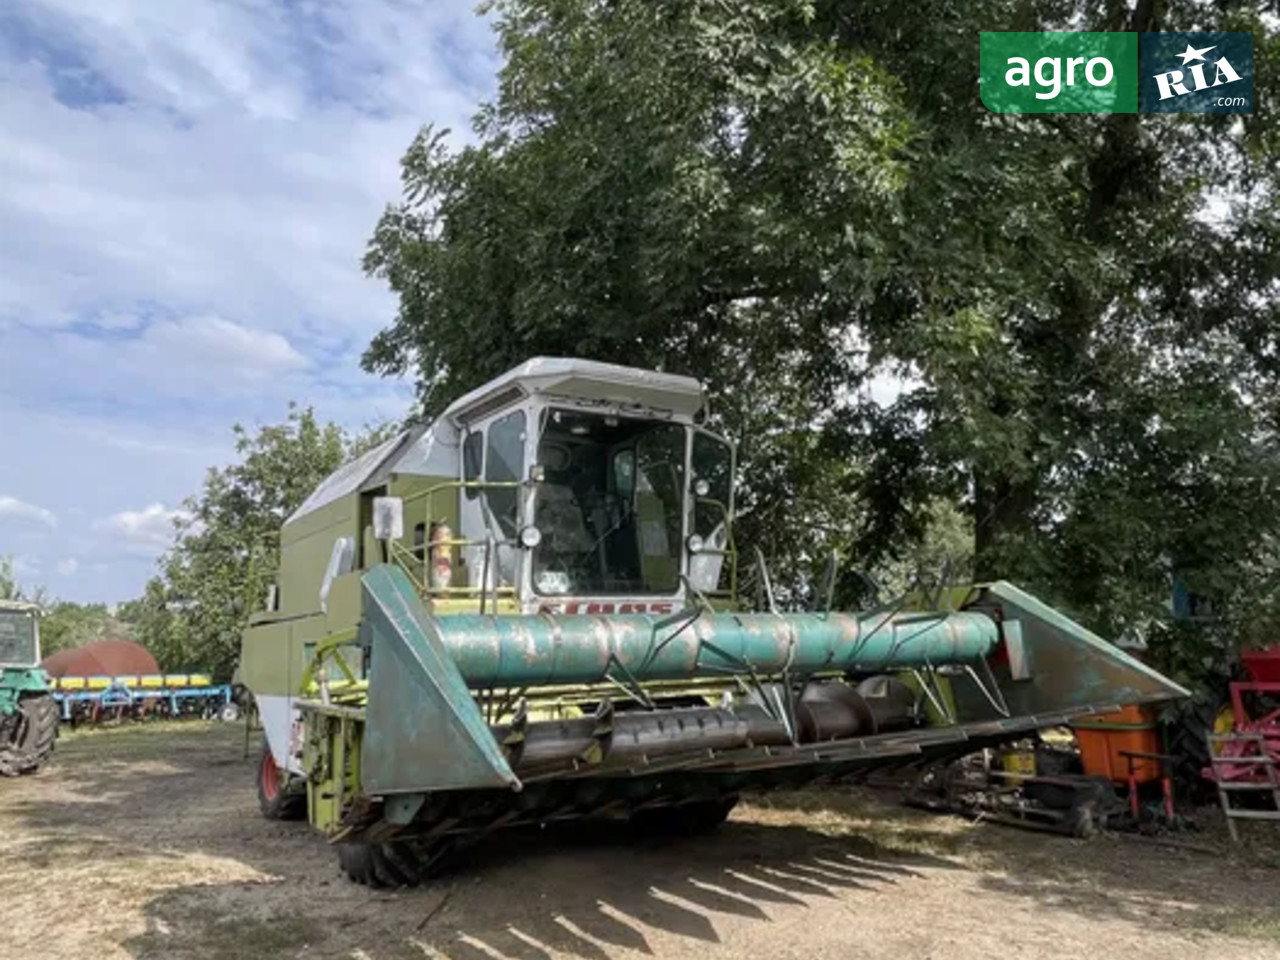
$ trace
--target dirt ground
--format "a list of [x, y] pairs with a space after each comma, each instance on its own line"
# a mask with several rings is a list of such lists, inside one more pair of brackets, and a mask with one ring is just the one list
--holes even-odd
[[266, 823], [256, 812], [253, 759], [245, 759], [243, 727], [194, 723], [82, 732], [61, 740], [54, 763], [35, 776], [0, 782], [0, 937], [5, 958], [355, 958], [361, 960], [432, 957], [456, 960], [643, 957], [945, 958], [1118, 956], [1130, 960], [1201, 955], [1223, 958], [1280, 957], [1280, 845], [1267, 825], [1244, 824], [1249, 842], [1232, 851], [1214, 822], [1194, 839], [1216, 853], [1172, 849], [1117, 836], [1081, 841], [907, 810], [865, 792], [834, 791], [774, 796], [765, 804], [743, 805], [714, 837], [664, 844], [635, 842], [619, 830], [561, 830], [499, 835], [476, 850], [456, 873], [421, 890], [373, 893], [339, 877], [334, 853], [303, 824]]

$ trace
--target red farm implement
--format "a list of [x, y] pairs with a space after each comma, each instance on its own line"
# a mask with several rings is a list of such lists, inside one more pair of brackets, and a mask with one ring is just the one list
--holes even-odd
[[[1250, 679], [1232, 682], [1230, 688], [1233, 725], [1229, 732], [1209, 735], [1210, 762], [1203, 775], [1216, 783], [1232, 837], [1238, 840], [1235, 819], [1261, 819], [1280, 820], [1280, 646], [1270, 648], [1242, 653], [1241, 662]], [[1239, 805], [1231, 803], [1231, 796], [1242, 793], [1255, 795], [1271, 793], [1273, 809], [1255, 809], [1256, 805]]]

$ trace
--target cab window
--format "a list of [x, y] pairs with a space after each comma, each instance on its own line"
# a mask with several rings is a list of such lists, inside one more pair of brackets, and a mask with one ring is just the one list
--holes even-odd
[[[489, 426], [485, 463], [485, 482], [490, 483], [511, 483], [519, 481], [523, 471], [523, 459], [525, 439], [525, 413], [520, 409], [496, 420]], [[503, 535], [509, 539], [516, 537], [518, 522], [518, 486], [488, 488], [486, 495], [491, 512]]]

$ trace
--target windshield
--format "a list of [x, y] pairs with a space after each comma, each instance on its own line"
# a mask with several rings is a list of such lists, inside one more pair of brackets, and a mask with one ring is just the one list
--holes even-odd
[[540, 594], [604, 595], [671, 594], [678, 589], [682, 540], [682, 505], [684, 490], [685, 429], [682, 425], [552, 408], [545, 415], [536, 458], [544, 477], [535, 490], [534, 522], [542, 537], [533, 551], [533, 587]]
[[33, 611], [0, 609], [0, 663], [24, 666], [34, 665], [36, 661], [36, 621]]

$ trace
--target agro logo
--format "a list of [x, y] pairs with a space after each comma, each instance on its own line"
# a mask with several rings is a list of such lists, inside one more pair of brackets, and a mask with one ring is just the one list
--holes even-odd
[[1002, 113], [1131, 113], [1137, 110], [1138, 44], [1136, 34], [1115, 32], [983, 32], [980, 37], [980, 98], [991, 111]]
[[1253, 38], [1251, 33], [1144, 33], [1141, 42], [1141, 108], [1144, 113], [1159, 112], [1244, 113], [1252, 112], [1253, 94]]

